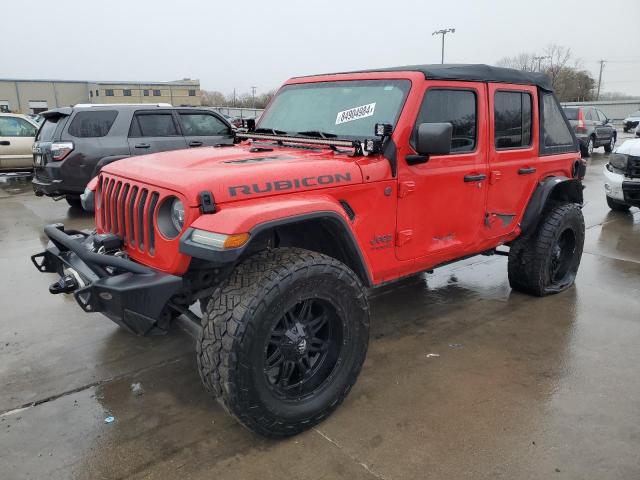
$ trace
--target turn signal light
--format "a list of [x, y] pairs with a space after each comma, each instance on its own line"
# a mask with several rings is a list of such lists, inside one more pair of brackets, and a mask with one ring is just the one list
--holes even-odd
[[247, 242], [249, 238], [249, 233], [242, 233], [238, 234], [229, 235], [224, 242], [224, 249], [237, 248], [243, 246]]

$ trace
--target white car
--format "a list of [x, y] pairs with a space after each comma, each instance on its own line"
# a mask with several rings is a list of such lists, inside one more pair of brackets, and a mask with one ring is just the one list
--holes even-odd
[[640, 126], [640, 110], [635, 112], [623, 120], [623, 129], [625, 133], [631, 131], [635, 129], [637, 134], [637, 127]]
[[621, 145], [616, 148], [609, 158], [609, 162], [604, 166], [605, 186], [605, 190], [607, 202], [610, 208], [615, 211], [627, 211], [633, 206], [640, 207], [640, 138], [627, 140]]
[[32, 146], [37, 132], [39, 128], [37, 124], [26, 116], [18, 114], [0, 113], [0, 170], [5, 171], [31, 169], [33, 162]]
[[638, 137], [640, 137], [640, 125], [639, 123], [635, 130], [635, 135]]

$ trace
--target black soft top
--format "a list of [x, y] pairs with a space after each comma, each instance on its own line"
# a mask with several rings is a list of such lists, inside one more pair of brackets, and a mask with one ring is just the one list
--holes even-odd
[[549, 91], [553, 90], [551, 82], [549, 78], [546, 74], [535, 72], [526, 72], [508, 68], [496, 67], [484, 64], [428, 64], [424, 65], [414, 65], [371, 69], [340, 73], [396, 72], [405, 71], [419, 72], [424, 74], [426, 79], [490, 82], [506, 83], [528, 85], [534, 85], [544, 90]]

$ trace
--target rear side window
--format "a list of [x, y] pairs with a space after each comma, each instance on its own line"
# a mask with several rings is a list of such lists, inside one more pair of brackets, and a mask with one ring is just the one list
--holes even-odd
[[494, 141], [496, 149], [508, 149], [524, 147], [531, 145], [532, 107], [532, 99], [530, 94], [525, 92], [505, 91], [496, 91], [494, 99], [494, 117], [495, 121], [494, 134]]
[[47, 118], [42, 125], [37, 135], [36, 140], [39, 141], [52, 141], [59, 121], [62, 117], [58, 116], [56, 117]]
[[129, 135], [131, 137], [155, 137], [180, 136], [171, 112], [165, 113], [141, 114], [136, 114], [133, 119]]
[[180, 113], [180, 118], [183, 135], [188, 136], [212, 136], [229, 134], [229, 127], [222, 121], [213, 115], [198, 113]]
[[577, 151], [577, 147], [570, 129], [563, 115], [560, 107], [554, 95], [550, 93], [542, 93], [541, 98], [541, 115], [540, 115], [542, 138], [540, 144], [541, 154], [550, 154]]
[[473, 91], [463, 90], [429, 89], [426, 93], [412, 135], [412, 145], [415, 145], [418, 127], [422, 123], [449, 123], [453, 125], [451, 153], [474, 151], [476, 144], [477, 120], [477, 107], [476, 96]]
[[68, 129], [68, 133], [74, 137], [85, 138], [90, 138], [103, 137], [107, 135], [117, 116], [117, 111], [113, 110], [107, 111], [82, 111], [77, 113], [74, 117]]

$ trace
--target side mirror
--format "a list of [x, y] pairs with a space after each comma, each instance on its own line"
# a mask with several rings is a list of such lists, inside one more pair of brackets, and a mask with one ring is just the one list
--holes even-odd
[[427, 156], [430, 155], [444, 155], [449, 154], [451, 150], [452, 130], [453, 128], [451, 123], [423, 123], [418, 126], [416, 142], [416, 149], [418, 154]]

